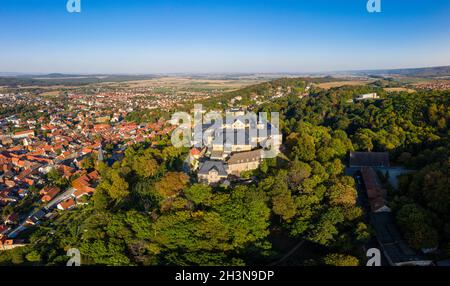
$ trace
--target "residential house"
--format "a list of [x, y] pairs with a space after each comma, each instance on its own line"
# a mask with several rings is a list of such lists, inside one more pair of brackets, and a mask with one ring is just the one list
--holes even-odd
[[191, 169], [195, 170], [197, 169], [199, 164], [199, 160], [204, 152], [201, 149], [197, 148], [192, 148], [189, 153], [188, 161], [191, 168]]
[[40, 209], [40, 210], [34, 213], [34, 214], [27, 218], [26, 223], [28, 225], [35, 225], [39, 224], [41, 219], [46, 215], [46, 211], [45, 213], [44, 209]]
[[228, 168], [228, 174], [238, 176], [243, 172], [257, 169], [259, 167], [261, 160], [261, 149], [251, 151], [235, 153], [231, 155], [227, 162]]
[[350, 156], [349, 165], [351, 167], [376, 167], [374, 168], [381, 167], [389, 167], [389, 153], [387, 152], [350, 152]]
[[4, 235], [10, 228], [9, 226], [2, 224], [0, 224], [0, 240]]
[[17, 200], [17, 198], [12, 195], [11, 189], [6, 189], [4, 190], [0, 190], [0, 204], [5, 204], [5, 205], [10, 203], [18, 201]]
[[62, 172], [64, 178], [69, 179], [74, 174], [75, 170], [75, 169], [69, 166], [61, 164], [61, 165], [58, 166], [58, 170], [61, 172]]
[[42, 195], [41, 201], [44, 202], [49, 202], [55, 198], [57, 194], [61, 191], [59, 187], [57, 187], [47, 186], [40, 191], [40, 195]]
[[17, 191], [17, 195], [18, 194], [20, 198], [24, 198], [25, 197], [29, 194], [29, 190], [21, 188]]
[[377, 93], [367, 93], [369, 94], [364, 94], [358, 95], [355, 99], [355, 101], [358, 101], [372, 99], [379, 99], [379, 95], [378, 97]]
[[382, 187], [380, 183], [377, 175], [375, 171], [372, 167], [362, 167], [361, 170], [362, 178], [365, 186], [371, 209], [374, 212], [390, 212], [391, 210], [387, 205], [386, 198], [387, 194], [386, 190]]
[[26, 138], [32, 136], [34, 136], [34, 131], [32, 130], [26, 130], [24, 131], [20, 131], [13, 134], [12, 137], [14, 139], [21, 139]]
[[75, 207], [76, 206], [76, 202], [75, 201], [73, 198], [70, 198], [62, 202], [57, 205], [57, 208], [61, 210], [69, 210]]
[[13, 225], [18, 223], [19, 219], [19, 217], [17, 213], [13, 213], [9, 215], [5, 218], [4, 222], [5, 224], [6, 225]]
[[222, 161], [218, 161], [208, 160], [200, 165], [200, 168], [198, 174], [198, 178], [200, 182], [203, 182], [209, 184], [216, 184], [223, 180], [227, 178], [228, 176], [227, 170], [225, 165]]
[[78, 199], [86, 195], [90, 195], [94, 193], [95, 189], [94, 186], [99, 177], [98, 171], [94, 171], [88, 174], [84, 174], [72, 182], [72, 187], [76, 190], [73, 194], [74, 197]]

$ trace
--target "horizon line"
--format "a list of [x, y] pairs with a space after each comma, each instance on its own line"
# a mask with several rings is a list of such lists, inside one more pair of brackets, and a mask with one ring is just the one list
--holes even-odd
[[0, 71], [0, 76], [6, 76], [7, 74], [11, 74], [11, 76], [24, 76], [47, 75], [55, 75], [59, 74], [64, 75], [93, 76], [117, 75], [132, 76], [170, 75], [237, 75], [235, 74], [244, 75], [252, 75], [259, 74], [264, 75], [277, 74], [298, 75], [321, 74], [344, 73], [366, 72], [377, 71], [404, 70], [440, 68], [450, 67], [450, 63], [449, 64], [441, 65], [406, 67], [384, 68], [367, 68], [361, 69], [339, 70], [322, 71], [312, 72], [308, 71], [304, 72], [296, 71], [298, 72], [278, 71], [269, 72], [265, 71], [264, 72], [256, 71], [252, 72], [250, 71], [245, 72], [243, 71], [227, 72], [223, 71], [211, 72], [161, 72], [139, 73], [115, 72], [107, 73], [97, 72], [93, 73], [75, 72], [22, 72]]

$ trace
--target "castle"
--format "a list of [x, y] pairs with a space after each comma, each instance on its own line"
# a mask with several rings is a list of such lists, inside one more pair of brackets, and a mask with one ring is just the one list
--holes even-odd
[[204, 145], [202, 148], [196, 147], [192, 148], [190, 152], [189, 159], [192, 170], [198, 170], [198, 181], [210, 184], [217, 184], [233, 177], [238, 179], [242, 172], [254, 170], [258, 168], [262, 159], [266, 158], [269, 149], [274, 153], [270, 153], [276, 156], [279, 152], [282, 140], [282, 136], [277, 127], [263, 118], [256, 119], [256, 116], [251, 116], [245, 115], [243, 111], [237, 110], [231, 110], [226, 113], [226, 121], [219, 124], [215, 122], [201, 125], [201, 137], [194, 133], [199, 130], [198, 126], [194, 126], [191, 145], [194, 146], [199, 145], [199, 140], [203, 140]]

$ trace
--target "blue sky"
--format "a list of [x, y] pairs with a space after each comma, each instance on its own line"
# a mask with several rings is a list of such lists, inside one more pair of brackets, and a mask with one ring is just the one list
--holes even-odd
[[450, 0], [381, 0], [382, 13], [367, 13], [365, 0], [148, 0], [81, 0], [82, 13], [70, 13], [66, 11], [66, 0], [1, 0], [0, 5], [0, 72], [48, 73], [53, 72], [76, 73], [102, 73], [241, 72], [310, 72], [361, 69], [392, 68], [450, 65]]

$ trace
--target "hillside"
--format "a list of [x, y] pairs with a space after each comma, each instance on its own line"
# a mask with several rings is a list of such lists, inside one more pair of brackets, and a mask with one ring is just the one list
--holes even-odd
[[441, 66], [437, 67], [413, 68], [403, 69], [399, 69], [377, 70], [368, 70], [364, 71], [356, 72], [356, 74], [377, 75], [387, 75], [394, 76], [392, 75], [411, 77], [437, 78], [440, 77], [450, 77], [450, 66]]

